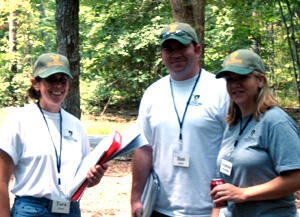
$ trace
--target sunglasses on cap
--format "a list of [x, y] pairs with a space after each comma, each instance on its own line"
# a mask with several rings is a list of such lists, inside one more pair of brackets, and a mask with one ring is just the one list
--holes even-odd
[[170, 37], [172, 35], [178, 36], [180, 37], [185, 36], [189, 36], [187, 37], [193, 38], [190, 34], [182, 30], [177, 30], [174, 32], [170, 32], [170, 33], [168, 32], [164, 33], [159, 36], [160, 39], [166, 39]]

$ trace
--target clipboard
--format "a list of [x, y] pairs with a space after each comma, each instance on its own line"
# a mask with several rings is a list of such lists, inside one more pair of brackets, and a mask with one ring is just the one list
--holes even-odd
[[83, 160], [77, 171], [70, 189], [68, 193], [70, 200], [76, 201], [80, 200], [86, 188], [87, 188], [88, 182], [86, 178], [86, 175], [89, 169], [97, 164], [102, 165], [118, 156], [128, 153], [142, 146], [147, 144], [146, 140], [142, 137], [139, 129], [135, 123], [128, 128], [121, 134], [119, 132], [115, 131], [110, 135], [106, 137], [101, 141], [99, 143]]
[[160, 186], [158, 176], [155, 172], [156, 171], [152, 170], [149, 175], [145, 184], [141, 198], [141, 201], [143, 205], [143, 212], [142, 217], [149, 217], [151, 216], [154, 209], [157, 198], [159, 192]]

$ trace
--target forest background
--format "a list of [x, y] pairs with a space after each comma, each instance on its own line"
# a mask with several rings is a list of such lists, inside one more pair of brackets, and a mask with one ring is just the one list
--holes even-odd
[[[299, 77], [300, 69], [299, 57], [300, 45], [300, 0], [153, 0], [50, 0], [46, 1], [36, 0], [0, 0], [0, 125], [12, 107], [22, 106], [30, 102], [26, 92], [29, 87], [33, 64], [39, 55], [48, 52], [57, 52], [65, 55], [69, 58], [74, 79], [71, 84], [71, 88], [65, 108], [81, 119], [89, 134], [109, 134], [112, 129], [122, 130], [135, 121], [138, 105], [145, 88], [168, 73], [161, 63], [158, 35], [164, 26], [175, 21], [189, 22], [197, 31], [202, 48], [201, 65], [215, 74], [221, 67], [222, 61], [226, 55], [239, 48], [252, 49], [263, 57], [270, 86], [279, 98], [286, 111], [300, 124], [300, 81]], [[130, 216], [130, 200], [131, 172], [130, 161], [113, 161], [99, 185], [87, 191], [81, 201], [82, 217], [116, 216]], [[11, 205], [14, 197], [11, 195]], [[300, 208], [300, 202], [296, 205]]]
[[[46, 1], [34, 0], [0, 0], [0, 107], [21, 106], [30, 102], [26, 92], [29, 87], [33, 64], [39, 55], [48, 52], [66, 53], [72, 65], [72, 60], [76, 57], [78, 67], [76, 72], [74, 89], [78, 89], [79, 94], [74, 96], [80, 106], [78, 117], [82, 114], [100, 115], [110, 109], [121, 113], [131, 110], [136, 111], [143, 92], [147, 86], [168, 73], [161, 62], [158, 38], [161, 28], [175, 20], [190, 22], [196, 29], [202, 46], [202, 53], [201, 64], [209, 71], [216, 73], [221, 67], [222, 61], [226, 55], [239, 48], [250, 48], [261, 55], [264, 60], [270, 85], [279, 98], [283, 106], [296, 107], [300, 105], [300, 81], [299, 77], [300, 67], [299, 59], [300, 41], [300, 27], [299, 23], [300, 7], [299, 0], [174, 0], [167, 1], [161, 0], [129, 0], [125, 1], [115, 0], [50, 0]], [[59, 28], [68, 18], [71, 26], [76, 24], [76, 16], [68, 16], [68, 10], [76, 8], [78, 13], [78, 29], [72, 27], [70, 31], [77, 31], [79, 40], [74, 42], [70, 35], [63, 36]], [[60, 44], [64, 42], [75, 45], [78, 56], [70, 56], [68, 48], [60, 49]], [[75, 101], [71, 100], [71, 106], [76, 107]]]

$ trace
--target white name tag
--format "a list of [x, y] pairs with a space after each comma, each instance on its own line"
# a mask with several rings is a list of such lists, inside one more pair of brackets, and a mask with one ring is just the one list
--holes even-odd
[[70, 206], [71, 202], [69, 201], [57, 201], [53, 200], [52, 202], [52, 206], [51, 211], [53, 213], [58, 213], [69, 214], [70, 212]]
[[224, 159], [222, 159], [220, 168], [220, 172], [228, 176], [232, 175], [231, 174], [232, 167], [232, 163], [231, 162]]
[[173, 158], [173, 164], [174, 166], [185, 167], [189, 167], [189, 162], [190, 158], [187, 154], [179, 153], [174, 153]]

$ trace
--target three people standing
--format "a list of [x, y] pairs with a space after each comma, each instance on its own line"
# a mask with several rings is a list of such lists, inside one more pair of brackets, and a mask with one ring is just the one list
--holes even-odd
[[[297, 217], [297, 210], [294, 203], [293, 192], [300, 188], [300, 133], [296, 124], [277, 104], [268, 87], [262, 60], [258, 55], [248, 50], [237, 50], [224, 59], [224, 67], [216, 77], [225, 77], [227, 88], [223, 79], [218, 80], [215, 76], [199, 66], [200, 47], [196, 32], [189, 24], [175, 22], [162, 30], [160, 37], [162, 63], [166, 66], [170, 74], [152, 84], [145, 92], [141, 102], [137, 121], [149, 145], [136, 150], [133, 160], [133, 174], [131, 204], [133, 217], [140, 217], [143, 211], [141, 196], [145, 182], [153, 168], [160, 180], [160, 190], [152, 217], [171, 216], [193, 216], [210, 217], [212, 209], [211, 195], [215, 203], [228, 201], [228, 206], [223, 213], [226, 217], [261, 216], [267, 217], [282, 216]], [[68, 59], [60, 54], [46, 54], [39, 57], [35, 65], [31, 88], [29, 92], [31, 97], [38, 100], [38, 104], [32, 104], [16, 110], [7, 119], [0, 134], [0, 209], [4, 217], [13, 216], [17, 217], [37, 215], [47, 217], [54, 217], [62, 215], [76, 217], [80, 216], [79, 203], [70, 202], [67, 190], [83, 157], [89, 153], [89, 145], [87, 135], [80, 121], [63, 109], [61, 105], [68, 93], [70, 75]], [[92, 167], [87, 175], [89, 186], [98, 184], [107, 167], [107, 165]], [[11, 175], [15, 175], [15, 185], [12, 191], [17, 196], [10, 212], [8, 187]], [[209, 184], [216, 174], [220, 175], [227, 183], [216, 187], [210, 193]]]

